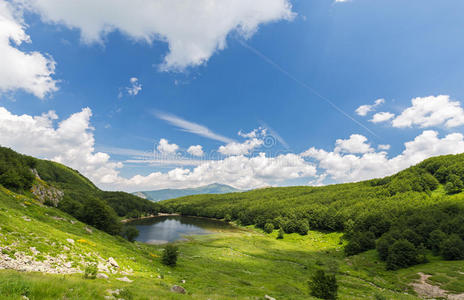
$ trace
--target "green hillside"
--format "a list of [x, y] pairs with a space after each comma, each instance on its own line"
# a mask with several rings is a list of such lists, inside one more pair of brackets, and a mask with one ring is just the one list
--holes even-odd
[[8, 148], [0, 147], [0, 184], [17, 193], [36, 198], [43, 204], [56, 207], [84, 222], [112, 234], [118, 234], [121, 230], [120, 218], [138, 217], [142, 215], [156, 214], [159, 210], [159, 206], [152, 202], [124, 192], [109, 192], [100, 190], [89, 180], [83, 176], [77, 171], [58, 163], [39, 159], [19, 154]]
[[309, 229], [317, 230], [345, 232], [345, 239], [349, 242], [345, 250], [346, 254], [351, 255], [377, 248], [381, 259], [387, 261], [388, 269], [395, 269], [425, 262], [425, 252], [429, 250], [450, 260], [464, 259], [464, 195], [461, 193], [464, 187], [464, 154], [432, 158], [390, 177], [349, 184], [342, 184], [320, 187], [295, 187], [262, 189], [236, 194], [191, 196], [162, 202], [164, 212], [177, 212], [187, 215], [209, 217], [236, 221], [243, 225], [253, 225], [270, 231], [274, 228], [280, 228], [287, 233], [298, 233], [305, 235]]

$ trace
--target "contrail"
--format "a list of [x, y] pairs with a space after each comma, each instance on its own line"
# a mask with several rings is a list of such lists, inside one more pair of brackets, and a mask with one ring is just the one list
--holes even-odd
[[380, 137], [363, 124], [358, 121], [345, 112], [329, 99], [321, 94], [313, 88], [307, 84], [301, 81], [295, 77], [272, 60], [266, 56], [258, 50], [249, 45], [245, 42], [241, 40], [237, 40], [241, 45], [251, 51], [258, 56], [275, 68], [292, 80], [301, 86], [305, 88], [318, 97], [326, 102], [335, 109], [349, 119], [367, 131], [375, 137], [379, 138]]

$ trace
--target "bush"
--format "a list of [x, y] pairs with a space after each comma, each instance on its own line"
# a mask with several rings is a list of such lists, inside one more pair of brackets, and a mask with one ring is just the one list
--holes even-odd
[[283, 239], [284, 237], [284, 230], [281, 228], [280, 227], [278, 234], [277, 239]]
[[337, 299], [337, 293], [338, 287], [335, 275], [326, 275], [323, 270], [318, 270], [309, 283], [310, 290], [312, 296], [323, 299]]
[[272, 233], [274, 229], [274, 225], [271, 223], [266, 223], [264, 227], [264, 231], [269, 234], [270, 233]]
[[168, 244], [164, 249], [162, 256], [162, 262], [164, 265], [171, 266], [175, 266], [177, 262], [178, 254], [178, 247]]
[[304, 219], [299, 221], [298, 220], [297, 227], [296, 231], [301, 235], [305, 235], [307, 234], [309, 230], [309, 226], [307, 220]]
[[434, 255], [439, 255], [441, 251], [441, 247], [443, 242], [447, 237], [447, 235], [442, 231], [438, 229], [436, 229], [430, 233], [429, 238], [427, 244], [428, 244], [428, 248], [432, 251]]
[[88, 264], [90, 265], [86, 266], [84, 273], [84, 278], [87, 279], [95, 279], [97, 274], [98, 269], [97, 268], [96, 264]]
[[464, 242], [457, 234], [453, 234], [450, 236], [445, 240], [444, 241], [441, 246], [442, 252], [442, 256], [447, 260], [457, 260], [464, 259]]
[[123, 227], [122, 236], [131, 242], [134, 242], [137, 237], [139, 236], [139, 232], [137, 228], [135, 226], [131, 225]]
[[417, 250], [413, 244], [405, 239], [402, 239], [397, 241], [389, 248], [387, 260], [387, 269], [394, 270], [406, 267], [413, 265], [417, 263], [417, 257], [418, 255]]

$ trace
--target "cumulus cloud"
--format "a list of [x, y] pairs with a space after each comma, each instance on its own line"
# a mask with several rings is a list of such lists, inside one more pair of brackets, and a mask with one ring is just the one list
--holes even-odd
[[191, 145], [187, 150], [188, 153], [194, 156], [200, 157], [204, 155], [203, 149], [201, 145]]
[[350, 153], [363, 153], [372, 152], [373, 150], [370, 145], [370, 144], [367, 143], [367, 138], [359, 134], [352, 134], [349, 139], [337, 139], [336, 142], [336, 146], [334, 151], [337, 153], [339, 152]]
[[160, 139], [157, 149], [161, 154], [175, 154], [179, 148], [180, 147], [176, 144], [170, 144], [167, 139], [161, 138], [163, 139]]
[[26, 7], [40, 15], [45, 22], [62, 24], [70, 28], [80, 29], [82, 40], [87, 43], [103, 43], [106, 36], [113, 31], [117, 30], [134, 40], [151, 43], [155, 40], [167, 42], [169, 46], [169, 52], [165, 58], [162, 66], [162, 70], [182, 70], [190, 66], [197, 66], [203, 64], [218, 50], [223, 50], [226, 46], [226, 38], [232, 31], [245, 38], [249, 38], [256, 32], [261, 24], [282, 20], [291, 20], [294, 16], [290, 2], [286, 0], [223, 0], [219, 1], [203, 0], [137, 0], [133, 1], [115, 0], [101, 0], [97, 1], [87, 0], [73, 1], [51, 0], [17, 0], [17, 2], [26, 3]]
[[380, 150], [389, 150], [391, 147], [391, 145], [387, 144], [381, 144], [376, 147]]
[[[372, 111], [374, 111], [376, 107], [380, 106], [381, 104], [385, 103], [385, 100], [383, 99], [378, 99], [373, 103], [375, 104], [367, 105], [362, 105], [357, 108], [355, 112], [359, 115], [361, 116], [365, 116]], [[344, 1], [339, 1], [342, 2], [346, 2]]]
[[260, 146], [263, 145], [264, 141], [260, 139], [256, 138], [251, 138], [253, 139], [249, 139], [242, 143], [237, 142], [233, 142], [228, 144], [224, 146], [220, 146], [218, 150], [220, 154], [227, 155], [245, 155], [250, 153], [251, 151]]
[[427, 158], [433, 156], [449, 154], [455, 154], [464, 152], [464, 136], [460, 133], [455, 133], [449, 134], [442, 138], [438, 137], [438, 132], [429, 130], [430, 131], [424, 131], [412, 141], [406, 142], [403, 152], [393, 158], [389, 158], [387, 152], [383, 151], [377, 152], [368, 152], [357, 155], [350, 153], [347, 154], [335, 151], [331, 152], [313, 147], [301, 154], [302, 157], [308, 157], [314, 159], [317, 163], [318, 168], [324, 171], [319, 175], [329, 177], [338, 182], [349, 182], [380, 177], [391, 175], [401, 170], [418, 163]]
[[90, 121], [92, 113], [89, 108], [85, 108], [80, 112], [73, 114], [68, 118], [61, 121], [55, 126], [58, 119], [57, 114], [53, 111], [38, 116], [22, 115], [15, 115], [4, 108], [0, 106], [0, 145], [10, 147], [19, 152], [38, 157], [50, 159], [64, 164], [78, 170], [90, 178], [97, 184], [107, 184], [115, 182], [118, 178], [118, 169], [123, 166], [121, 163], [111, 162], [108, 154], [101, 152], [96, 152], [94, 148], [94, 138]]
[[392, 121], [392, 125], [399, 128], [417, 126], [423, 128], [441, 125], [444, 125], [448, 128], [460, 126], [464, 124], [464, 111], [459, 101], [451, 101], [449, 95], [438, 95], [440, 96], [419, 97], [412, 99], [411, 103], [412, 105], [406, 109]]
[[26, 26], [20, 13], [16, 10], [6, 1], [0, 1], [0, 92], [5, 92], [17, 90], [23, 90], [36, 96], [39, 98], [43, 98], [47, 95], [57, 90], [56, 81], [52, 77], [55, 70], [55, 63], [53, 59], [36, 51], [30, 52], [21, 51], [17, 47], [24, 43], [32, 43], [30, 38], [25, 31]]
[[387, 121], [391, 119], [395, 116], [393, 113], [385, 112], [381, 112], [374, 114], [371, 120], [368, 121], [375, 123], [379, 123]]
[[146, 176], [138, 175], [123, 181], [119, 184], [133, 190], [148, 188], [184, 187], [195, 186], [217, 182], [226, 183], [235, 187], [245, 189], [261, 187], [267, 186], [291, 179], [295, 179], [316, 176], [316, 168], [312, 163], [306, 162], [301, 156], [293, 154], [280, 155], [276, 157], [267, 157], [263, 152], [254, 157], [238, 156], [231, 156], [221, 160], [211, 161], [207, 161], [192, 169], [178, 168], [172, 170], [166, 173], [156, 172], [150, 174]]

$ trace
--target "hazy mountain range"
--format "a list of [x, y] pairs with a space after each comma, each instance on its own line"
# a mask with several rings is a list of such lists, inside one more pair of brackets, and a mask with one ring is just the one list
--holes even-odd
[[206, 194], [221, 194], [237, 192], [243, 191], [230, 186], [222, 184], [215, 183], [208, 185], [204, 186], [195, 188], [177, 189], [165, 189], [150, 191], [146, 191], [134, 192], [133, 194], [145, 199], [147, 199], [155, 202], [170, 199], [191, 195]]

